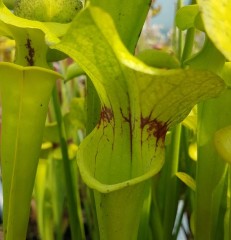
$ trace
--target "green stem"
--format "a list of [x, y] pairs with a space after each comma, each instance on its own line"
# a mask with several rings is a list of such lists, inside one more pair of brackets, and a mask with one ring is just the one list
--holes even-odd
[[175, 216], [177, 205], [177, 199], [176, 195], [177, 189], [177, 180], [175, 174], [178, 172], [179, 155], [181, 131], [182, 126], [179, 124], [172, 132], [172, 143], [166, 153], [167, 158], [166, 161], [167, 172], [166, 176], [165, 185], [167, 187], [166, 192], [165, 200], [164, 219], [164, 223], [163, 227], [164, 231], [164, 238], [162, 239], [171, 239], [173, 226], [174, 226]]
[[63, 158], [63, 163], [65, 180], [67, 193], [68, 209], [69, 214], [72, 239], [84, 239], [81, 229], [80, 224], [80, 220], [77, 213], [77, 208], [76, 190], [78, 190], [74, 188], [73, 179], [73, 177], [71, 173], [71, 168], [68, 154], [68, 150], [65, 131], [64, 124], [62, 118], [62, 117], [58, 96], [57, 87], [55, 87], [52, 94], [53, 96], [53, 101], [56, 118], [57, 121], [60, 140], [61, 150]]
[[[183, 46], [183, 34], [181, 30], [179, 28], [178, 31], [178, 41], [176, 41], [177, 45], [177, 54], [179, 59], [181, 59]], [[177, 2], [176, 11], [182, 7], [183, 3], [183, 1], [182, 0], [178, 0]]]
[[44, 201], [44, 205], [46, 205], [42, 207], [44, 207], [44, 216], [43, 221], [44, 227], [43, 225], [44, 233], [44, 239], [54, 240], [53, 230], [52, 217], [52, 211], [51, 207], [47, 201]]
[[158, 196], [157, 198], [156, 182], [154, 177], [153, 183], [154, 187], [152, 191], [152, 200], [151, 211], [150, 215], [151, 227], [152, 235], [153, 239], [158, 239], [162, 240], [163, 238], [164, 232], [163, 225], [161, 221], [162, 220], [162, 216], [160, 210], [157, 200]]
[[193, 49], [194, 41], [195, 29], [193, 28], [191, 28], [187, 30], [186, 38], [185, 39], [185, 43], [182, 55], [181, 61], [182, 63], [189, 57], [190, 57], [191, 54]]
[[145, 186], [145, 196], [144, 201], [143, 208], [140, 220], [138, 236], [137, 240], [148, 240], [150, 235], [150, 228], [149, 224], [150, 218], [151, 200], [152, 192], [151, 185], [151, 181], [150, 179], [147, 183], [147, 186]]
[[[87, 90], [86, 105], [87, 117], [86, 132], [87, 136], [94, 128], [99, 120], [100, 112], [100, 101], [98, 95], [94, 86], [92, 82], [88, 77], [87, 79]], [[92, 219], [93, 219], [94, 226], [92, 226], [92, 229], [96, 230], [91, 234], [94, 235], [94, 240], [100, 239], [99, 234], [97, 217], [96, 210], [95, 201], [94, 197], [93, 190], [89, 188], [88, 191], [88, 195], [90, 199], [90, 202], [93, 203], [91, 206]]]

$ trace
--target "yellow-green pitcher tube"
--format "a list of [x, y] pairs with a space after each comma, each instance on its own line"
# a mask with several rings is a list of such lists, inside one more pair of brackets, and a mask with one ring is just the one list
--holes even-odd
[[50, 97], [55, 81], [60, 75], [52, 70], [45, 69], [38, 67], [24, 67], [10, 63], [0, 63], [0, 70], [1, 74], [0, 83], [0, 93], [2, 105], [2, 125], [1, 148], [1, 164], [2, 170], [3, 192], [4, 209], [3, 218], [4, 240], [25, 240], [27, 230], [30, 207], [31, 196], [33, 188], [39, 156], [48, 105]]
[[100, 228], [100, 234], [101, 240], [107, 240], [105, 239], [115, 240], [119, 239], [124, 240], [137, 240], [138, 229], [140, 221], [140, 217], [144, 199], [144, 189], [148, 186], [147, 181], [144, 181], [131, 186], [125, 187], [116, 191], [108, 193], [102, 193], [96, 190], [94, 191], [95, 201], [96, 201], [97, 215]]

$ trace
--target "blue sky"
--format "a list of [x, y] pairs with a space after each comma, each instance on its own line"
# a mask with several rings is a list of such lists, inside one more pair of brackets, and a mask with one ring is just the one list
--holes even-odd
[[[164, 29], [166, 30], [170, 29], [173, 25], [172, 26], [174, 19], [174, 14], [175, 10], [176, 0], [157, 0], [156, 3], [157, 5], [161, 5], [162, 8], [160, 13], [153, 19], [153, 23], [155, 24], [159, 24], [163, 25]], [[185, 0], [185, 4], [189, 2], [189, 0]]]

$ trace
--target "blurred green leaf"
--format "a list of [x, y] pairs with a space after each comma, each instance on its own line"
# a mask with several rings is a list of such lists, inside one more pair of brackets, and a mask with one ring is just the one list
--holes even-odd
[[192, 160], [197, 161], [197, 144], [195, 141], [193, 144], [192, 142], [189, 146], [189, 150], [188, 151], [189, 155]]
[[190, 66], [194, 68], [195, 69], [206, 69], [216, 73], [219, 72], [221, 72], [225, 63], [225, 59], [223, 55], [221, 53], [211, 41], [210, 39], [206, 38], [202, 49], [197, 53], [188, 59], [184, 62], [184, 66]]
[[58, 134], [57, 123], [56, 122], [52, 123], [46, 124], [43, 134], [43, 142], [47, 142], [58, 143], [59, 141], [59, 136]]
[[81, 76], [81, 75], [85, 74], [85, 73], [78, 64], [74, 62], [75, 63], [73, 63], [69, 65], [65, 74], [65, 79], [66, 81], [74, 78], [75, 77]]
[[62, 60], [68, 57], [67, 56], [67, 55], [61, 52], [54, 49], [50, 49], [49, 47], [47, 54], [47, 61], [49, 62], [53, 62]]
[[231, 62], [225, 62], [225, 63], [221, 71], [221, 76], [224, 80], [226, 82], [227, 86], [231, 87]]
[[197, 16], [199, 13], [199, 9], [198, 5], [189, 5], [181, 8], [177, 11], [175, 19], [176, 25], [180, 30], [185, 30], [194, 27], [195, 20]]
[[[68, 147], [68, 151], [69, 159], [71, 160], [75, 159], [78, 147], [76, 146], [78, 145], [73, 144], [69, 144]], [[53, 152], [53, 158], [57, 160], [61, 160], [62, 158], [62, 153], [60, 148], [56, 148]]]
[[215, 132], [214, 139], [215, 145], [217, 150], [220, 155], [227, 163], [231, 164], [231, 126], [227, 126], [227, 127], [221, 129]]
[[184, 172], [177, 172], [176, 175], [181, 181], [185, 183], [188, 187], [194, 191], [196, 191], [196, 185], [195, 181], [191, 176]]
[[182, 123], [184, 123], [182, 124], [191, 130], [195, 133], [196, 133], [197, 127], [197, 110], [196, 105], [191, 111], [188, 116], [184, 119]]
[[180, 64], [177, 58], [172, 54], [162, 50], [153, 49], [149, 49], [141, 52], [137, 55], [137, 58], [144, 62], [146, 64], [153, 67], [160, 68], [165, 68], [169, 69], [178, 68], [180, 67]]
[[85, 129], [86, 124], [86, 120], [85, 103], [85, 99], [83, 98], [74, 98], [71, 100], [70, 107], [70, 112], [69, 116], [71, 124], [78, 129]]

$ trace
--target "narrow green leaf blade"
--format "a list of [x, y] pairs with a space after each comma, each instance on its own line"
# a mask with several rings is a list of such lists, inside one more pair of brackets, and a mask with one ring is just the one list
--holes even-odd
[[190, 188], [194, 191], [196, 190], [196, 183], [194, 179], [189, 175], [186, 173], [182, 172], [178, 172], [177, 171], [176, 176]]

